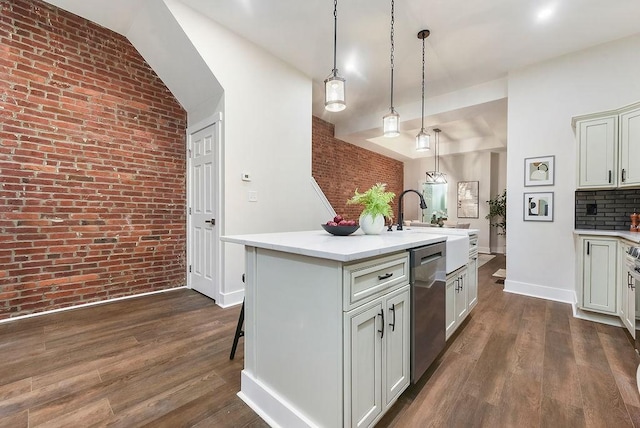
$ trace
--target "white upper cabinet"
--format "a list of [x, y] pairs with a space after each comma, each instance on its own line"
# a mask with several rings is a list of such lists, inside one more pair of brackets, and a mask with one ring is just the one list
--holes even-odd
[[617, 186], [617, 115], [608, 117], [585, 120], [577, 122], [578, 142], [578, 188], [609, 188]]
[[578, 141], [577, 189], [608, 189], [622, 187], [640, 187], [640, 103], [617, 110], [576, 117], [572, 118]]
[[619, 187], [636, 186], [640, 185], [640, 109], [637, 108], [623, 113], [620, 116], [620, 177]]

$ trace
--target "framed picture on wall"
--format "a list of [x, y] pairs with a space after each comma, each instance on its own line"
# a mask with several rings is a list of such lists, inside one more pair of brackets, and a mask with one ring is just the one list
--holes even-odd
[[553, 206], [554, 192], [532, 192], [530, 193], [524, 193], [524, 221], [542, 221], [553, 222]]
[[457, 218], [478, 218], [479, 216], [478, 206], [479, 186], [479, 181], [465, 181], [461, 182], [458, 182], [457, 199]]
[[545, 186], [554, 185], [555, 165], [555, 157], [554, 155], [540, 157], [528, 158], [525, 159], [525, 186]]

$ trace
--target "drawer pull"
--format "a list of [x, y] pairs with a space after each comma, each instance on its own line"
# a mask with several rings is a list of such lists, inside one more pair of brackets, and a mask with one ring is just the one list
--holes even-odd
[[379, 275], [378, 278], [380, 280], [382, 280], [390, 278], [392, 275], [393, 277], [393, 273], [387, 273], [383, 275]]

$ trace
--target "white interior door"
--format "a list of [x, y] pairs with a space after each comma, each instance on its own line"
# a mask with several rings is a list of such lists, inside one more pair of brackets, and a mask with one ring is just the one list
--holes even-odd
[[193, 289], [213, 299], [218, 300], [219, 293], [217, 269], [219, 233], [219, 222], [217, 218], [217, 161], [216, 157], [218, 152], [218, 122], [189, 135], [190, 145], [189, 161], [190, 190], [189, 188], [190, 238], [189, 283]]

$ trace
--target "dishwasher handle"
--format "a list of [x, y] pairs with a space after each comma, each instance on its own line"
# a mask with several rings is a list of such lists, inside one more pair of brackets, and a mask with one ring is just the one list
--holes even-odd
[[440, 252], [433, 254], [423, 258], [421, 258], [420, 263], [421, 266], [432, 262], [439, 259], [443, 257], [442, 253]]

